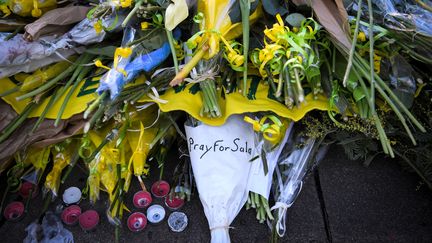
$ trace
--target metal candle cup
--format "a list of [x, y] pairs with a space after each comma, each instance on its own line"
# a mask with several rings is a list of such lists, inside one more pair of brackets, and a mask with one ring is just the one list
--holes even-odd
[[164, 208], [160, 205], [151, 205], [147, 210], [147, 218], [150, 223], [155, 224], [162, 222], [165, 217], [166, 213]]
[[68, 205], [73, 204], [79, 203], [79, 202], [81, 199], [82, 194], [80, 189], [76, 187], [70, 187], [66, 189], [63, 194], [63, 202]]

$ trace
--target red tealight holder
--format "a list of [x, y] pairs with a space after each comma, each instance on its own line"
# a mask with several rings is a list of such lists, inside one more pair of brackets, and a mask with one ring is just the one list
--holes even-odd
[[152, 201], [152, 198], [150, 193], [146, 191], [139, 191], [135, 193], [133, 197], [133, 203], [136, 208], [144, 208], [150, 205]]
[[36, 185], [32, 183], [27, 181], [23, 183], [22, 184], [19, 190], [19, 195], [23, 198], [25, 199], [29, 197], [30, 193], [31, 190], [32, 192], [32, 198], [35, 198], [38, 194], [38, 189], [37, 185]]
[[61, 215], [61, 218], [64, 224], [65, 223], [67, 225], [75, 225], [78, 221], [81, 214], [81, 208], [77, 205], [73, 205], [64, 209]]
[[170, 191], [170, 187], [169, 183], [163, 180], [159, 180], [154, 183], [151, 188], [151, 193], [156, 197], [161, 198], [167, 196]]
[[174, 194], [175, 195], [171, 194], [167, 196], [166, 196], [165, 200], [165, 204], [168, 208], [172, 210], [176, 210], [180, 208], [184, 205], [184, 199]]
[[23, 203], [18, 201], [14, 201], [7, 205], [5, 209], [4, 210], [3, 214], [6, 220], [11, 221], [19, 221], [22, 217], [24, 215], [25, 207]]
[[86, 231], [90, 231], [94, 229], [98, 224], [99, 222], [99, 214], [94, 210], [87, 210], [79, 216], [79, 224], [82, 229]]
[[134, 232], [138, 232], [141, 231], [146, 227], [147, 223], [147, 219], [145, 215], [143, 213], [139, 212], [134, 212], [136, 213], [133, 213], [129, 216], [127, 221], [127, 225], [130, 231]]

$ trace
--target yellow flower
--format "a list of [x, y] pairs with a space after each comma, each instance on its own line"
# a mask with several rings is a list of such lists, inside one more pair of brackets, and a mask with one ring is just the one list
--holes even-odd
[[230, 64], [234, 65], [235, 67], [239, 67], [243, 65], [244, 61], [244, 56], [239, 54], [235, 52], [229, 52], [227, 58]]
[[265, 29], [264, 32], [265, 36], [274, 42], [276, 42], [280, 41], [279, 38], [281, 36], [285, 34], [285, 33], [290, 30], [288, 28], [284, 26], [284, 23], [280, 15], [278, 13], [276, 16], [278, 23], [273, 24], [273, 27], [270, 29]]
[[94, 63], [95, 66], [101, 68], [103, 68], [107, 70], [110, 70], [110, 68], [104, 65], [103, 64], [100, 60], [96, 60]]
[[174, 46], [176, 54], [178, 60], [183, 60], [185, 57], [185, 53], [182, 47], [179, 43], [178, 41], [174, 41]]
[[297, 61], [298, 59], [299, 63], [302, 63], [303, 62], [303, 58], [299, 55], [297, 55]]
[[379, 74], [380, 72], [380, 65], [382, 57], [378, 55], [374, 54], [374, 68], [375, 72]]
[[149, 23], [145, 21], [143, 22], [141, 22], [141, 29], [144, 30], [149, 28]]
[[132, 0], [121, 0], [121, 7], [123, 8], [127, 8], [131, 6], [132, 2]]
[[101, 20], [98, 20], [93, 26], [97, 34], [99, 34], [102, 30], [103, 29], [102, 22]]
[[366, 40], [366, 36], [364, 32], [360, 31], [358, 34], [358, 40], [361, 42], [365, 42]]

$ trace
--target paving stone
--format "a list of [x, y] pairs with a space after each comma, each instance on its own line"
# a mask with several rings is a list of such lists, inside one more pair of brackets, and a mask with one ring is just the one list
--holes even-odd
[[375, 159], [369, 167], [364, 167], [360, 161], [351, 161], [346, 158], [341, 147], [332, 147], [328, 154], [319, 167], [319, 174], [332, 238], [334, 242], [432, 242], [432, 193], [426, 186], [418, 187], [421, 183], [419, 178], [414, 174], [403, 171], [397, 159], [386, 158], [382, 156]]

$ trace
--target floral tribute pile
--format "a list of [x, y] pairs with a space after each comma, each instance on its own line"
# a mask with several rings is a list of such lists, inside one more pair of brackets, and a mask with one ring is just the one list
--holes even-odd
[[[17, 218], [7, 210], [8, 195], [18, 192], [24, 193], [27, 203], [40, 190], [48, 204], [56, 198], [74, 166], [86, 168], [88, 175], [86, 186], [80, 189], [87, 200], [97, 204], [101, 193], [107, 193], [109, 200], [106, 214], [116, 231], [116, 241], [120, 238], [122, 217], [129, 217], [131, 231], [141, 231], [149, 220], [156, 220], [154, 207], [151, 216], [131, 212], [124, 202], [126, 193], [135, 193], [134, 205], [139, 208], [151, 206], [152, 196], [165, 197], [166, 204], [177, 208], [194, 193], [195, 184], [209, 224], [212, 242], [230, 242], [229, 232], [230, 224], [243, 207], [255, 209], [259, 223], [266, 222], [272, 232], [270, 239], [274, 241], [285, 234], [287, 212], [300, 192], [305, 178], [329, 150], [329, 144], [341, 144], [350, 159], [362, 159], [367, 166], [379, 154], [398, 157], [432, 189], [432, 105], [430, 69], [432, 65], [432, 6], [429, 0], [310, 0], [72, 0], [1, 0], [0, 47], [0, 170], [8, 180], [0, 206], [5, 217]], [[164, 180], [163, 167], [168, 163], [175, 163], [175, 177]], [[159, 173], [159, 180], [148, 190], [144, 183], [149, 173]], [[130, 192], [129, 188], [133, 180], [139, 181], [142, 191]], [[167, 161], [167, 155], [178, 152], [178, 161]], [[148, 160], [155, 160], [157, 166], [150, 167]]]

